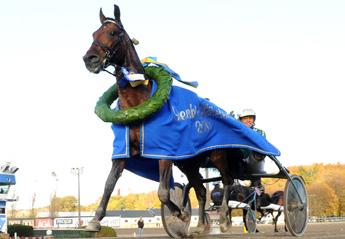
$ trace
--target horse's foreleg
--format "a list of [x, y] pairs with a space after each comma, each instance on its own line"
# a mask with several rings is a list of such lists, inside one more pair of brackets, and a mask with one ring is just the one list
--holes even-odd
[[101, 226], [100, 227], [100, 222], [103, 218], [105, 215], [107, 206], [111, 195], [115, 187], [117, 181], [121, 175], [123, 171], [125, 164], [125, 160], [123, 159], [116, 159], [112, 161], [112, 167], [107, 179], [106, 182], [103, 195], [100, 203], [95, 213], [95, 215], [93, 219], [88, 223], [87, 230], [92, 231], [99, 231]]
[[260, 214], [260, 216], [258, 220], [260, 223], [265, 214], [263, 210], [259, 208], [258, 207], [257, 212], [261, 213]]
[[182, 215], [181, 211], [178, 206], [173, 203], [170, 199], [170, 181], [172, 174], [172, 162], [168, 160], [159, 160], [159, 166], [160, 180], [158, 192], [158, 196], [160, 201], [170, 209], [171, 214], [180, 218], [182, 217]]
[[125, 160], [123, 159], [116, 159], [112, 161], [112, 167], [107, 179], [106, 182], [103, 195], [98, 208], [97, 208], [95, 216], [98, 220], [102, 220], [105, 215], [105, 212], [111, 195], [115, 187], [116, 183], [121, 175], [123, 171], [125, 164]]
[[278, 232], [277, 224], [278, 218], [281, 214], [281, 212], [279, 211], [276, 217], [273, 218], [274, 224], [274, 232]]
[[230, 225], [232, 225], [232, 209], [230, 206], [228, 209], [228, 213], [229, 221]]
[[247, 211], [248, 210], [244, 209], [243, 208], [242, 213], [244, 226], [247, 232], [248, 229], [246, 221], [246, 215]]

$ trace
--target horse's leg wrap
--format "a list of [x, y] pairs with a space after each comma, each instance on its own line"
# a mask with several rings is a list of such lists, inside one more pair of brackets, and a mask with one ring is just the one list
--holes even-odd
[[118, 159], [112, 161], [112, 167], [107, 179], [106, 182], [103, 195], [100, 203], [95, 213], [95, 215], [93, 219], [88, 223], [86, 230], [91, 231], [99, 231], [101, 227], [100, 225], [100, 221], [104, 218], [107, 206], [111, 195], [115, 187], [117, 181], [121, 175], [122, 172], [124, 168], [125, 162], [126, 161], [122, 159], [116, 160]]

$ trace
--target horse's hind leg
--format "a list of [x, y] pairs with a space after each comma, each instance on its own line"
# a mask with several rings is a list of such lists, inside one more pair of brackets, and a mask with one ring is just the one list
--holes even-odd
[[199, 167], [200, 159], [196, 158], [195, 160], [190, 159], [177, 162], [175, 162], [175, 164], [186, 176], [190, 185], [194, 188], [198, 202], [199, 208], [198, 212], [199, 218], [198, 224], [197, 225], [197, 229], [192, 232], [194, 233], [203, 233], [207, 231], [209, 226], [205, 224], [205, 215], [206, 193], [206, 189], [203, 184], [202, 179], [202, 177], [199, 172]]
[[231, 159], [227, 159], [227, 154], [226, 150], [222, 150], [218, 149], [211, 152], [210, 157], [210, 159], [214, 165], [219, 171], [221, 175], [223, 184], [224, 186], [224, 192], [222, 204], [220, 209], [220, 229], [223, 233], [229, 230], [230, 223], [228, 217], [228, 204], [227, 202], [229, 198], [230, 188], [233, 183], [233, 179], [231, 175], [231, 172], [229, 167], [228, 160], [232, 160]]
[[208, 228], [206, 227], [209, 226], [205, 224], [205, 214], [206, 194], [206, 189], [203, 184], [201, 180], [199, 172], [196, 174], [190, 175], [188, 178], [188, 180], [192, 185], [195, 191], [199, 206], [198, 212], [199, 214], [199, 220], [197, 226], [201, 232], [205, 232]]
[[159, 165], [160, 181], [159, 185], [158, 194], [159, 199], [162, 203], [168, 207], [172, 215], [179, 217], [183, 216], [182, 215], [181, 211], [178, 206], [173, 203], [170, 199], [170, 181], [172, 174], [172, 162], [168, 160], [159, 160]]
[[117, 181], [121, 175], [123, 171], [125, 164], [125, 160], [123, 159], [116, 159], [112, 161], [112, 167], [107, 179], [106, 182], [103, 195], [100, 203], [95, 213], [95, 215], [93, 219], [88, 223], [86, 230], [91, 231], [99, 231], [101, 227], [100, 225], [100, 221], [102, 220], [105, 215], [106, 209], [111, 195], [115, 187]]

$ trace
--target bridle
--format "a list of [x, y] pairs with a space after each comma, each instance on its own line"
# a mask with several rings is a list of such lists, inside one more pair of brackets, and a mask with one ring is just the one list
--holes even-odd
[[104, 64], [102, 66], [102, 70], [107, 72], [111, 74], [111, 75], [115, 75], [107, 70], [106, 69], [109, 65], [110, 67], [110, 61], [113, 57], [118, 51], [120, 49], [119, 45], [123, 42], [125, 34], [126, 33], [121, 23], [113, 19], [109, 18], [107, 18], [102, 24], [102, 26], [107, 23], [110, 22], [115, 24], [119, 27], [120, 31], [120, 34], [118, 35], [118, 39], [109, 47], [95, 39], [92, 43], [92, 45], [100, 47], [104, 52], [105, 54]]

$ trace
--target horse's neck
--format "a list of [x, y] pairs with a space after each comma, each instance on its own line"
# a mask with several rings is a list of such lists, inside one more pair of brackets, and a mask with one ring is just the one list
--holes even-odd
[[[118, 84], [119, 103], [121, 109], [126, 109], [131, 108], [140, 104], [141, 104], [149, 98], [151, 91], [151, 85], [145, 86], [146, 85], [141, 85], [133, 87], [128, 83], [126, 86], [122, 87]], [[133, 45], [131, 44], [126, 47], [125, 57], [122, 65], [117, 67], [116, 68], [116, 75], [117, 81], [121, 80], [124, 76], [120, 68], [125, 67], [128, 71], [131, 70], [139, 74], [144, 74], [144, 70], [138, 57]], [[138, 125], [131, 125], [130, 130], [130, 154], [133, 156], [139, 154], [140, 130]]]
[[127, 48], [128, 49], [125, 54], [124, 65], [127, 69], [131, 69], [140, 74], [144, 74], [144, 69], [138, 56], [133, 44], [129, 44]]
[[271, 202], [275, 204], [279, 204], [279, 201], [282, 200], [283, 200], [283, 198], [284, 192], [282, 191], [276, 191], [276, 193], [275, 191], [271, 197]]
[[[142, 103], [149, 98], [151, 90], [151, 85], [149, 84], [148, 86], [140, 85], [133, 88], [129, 83], [124, 87], [118, 87], [120, 106], [123, 110], [124, 109], [130, 108], [138, 105]], [[133, 45], [131, 43], [127, 48], [123, 65], [127, 70], [131, 70], [139, 74], [144, 74], [144, 69], [136, 52]], [[117, 70], [117, 80], [123, 79], [123, 74], [121, 73], [119, 67]]]
[[265, 193], [262, 193], [261, 195], [257, 197], [257, 199], [260, 203], [260, 206], [268, 206], [271, 202], [271, 196], [270, 198], [269, 194]]

